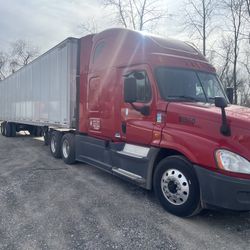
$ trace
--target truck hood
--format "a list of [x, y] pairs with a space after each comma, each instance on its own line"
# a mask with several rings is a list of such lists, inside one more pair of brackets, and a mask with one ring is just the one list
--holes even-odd
[[241, 106], [231, 105], [231, 106], [226, 108], [226, 112], [229, 119], [232, 123], [232, 125], [248, 129], [250, 129], [250, 108], [243, 107]]
[[221, 134], [220, 129], [222, 122], [221, 108], [216, 108], [214, 104], [195, 103], [185, 102], [170, 102], [167, 107], [166, 123], [165, 132], [169, 128], [184, 133], [202, 138], [213, 142], [216, 148], [226, 148], [244, 156], [250, 161], [250, 108], [242, 107], [243, 106], [230, 105], [225, 109], [226, 111], [227, 120], [231, 130], [231, 136], [225, 136]]
[[[198, 118], [215, 122], [217, 123], [217, 122], [221, 123], [221, 109], [215, 106], [214, 104], [196, 103], [185, 102], [181, 103], [175, 103], [173, 102], [168, 105], [168, 112], [172, 110], [173, 109], [179, 112], [181, 113], [179, 114], [184, 114], [194, 118]], [[226, 113], [229, 124], [233, 127], [238, 127], [248, 129], [249, 129], [250, 132], [250, 108], [248, 108], [236, 105], [230, 105], [225, 109]]]

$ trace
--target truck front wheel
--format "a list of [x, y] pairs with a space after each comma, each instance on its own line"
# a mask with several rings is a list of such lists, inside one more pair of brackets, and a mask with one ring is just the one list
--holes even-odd
[[68, 164], [74, 164], [75, 162], [75, 138], [74, 134], [68, 133], [64, 135], [62, 139], [62, 150], [61, 148], [62, 153], [62, 157], [65, 163]]
[[171, 156], [162, 160], [158, 165], [155, 171], [153, 183], [155, 192], [157, 197], [164, 208], [169, 212], [178, 216], [184, 217], [188, 217], [197, 214], [201, 210], [200, 201], [200, 197], [199, 184], [194, 170], [192, 164], [187, 161], [184, 157], [180, 156]]
[[55, 158], [59, 158], [63, 157], [61, 155], [61, 147], [62, 133], [61, 133], [57, 131], [53, 131], [51, 135], [50, 144], [50, 150], [52, 154]]

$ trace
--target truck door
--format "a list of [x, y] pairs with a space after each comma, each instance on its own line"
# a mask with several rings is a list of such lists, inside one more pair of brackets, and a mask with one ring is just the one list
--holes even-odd
[[[133, 104], [125, 103], [122, 94], [121, 113], [120, 134], [122, 140], [127, 142], [136, 144], [147, 145], [151, 144], [152, 140], [152, 136], [156, 114], [155, 113], [153, 89], [153, 77], [150, 69], [148, 65], [142, 65], [124, 69], [121, 76], [122, 82], [122, 93], [124, 86], [124, 80], [127, 78], [135, 78], [136, 82], [137, 96], [136, 100]], [[145, 112], [141, 111], [144, 109]]]

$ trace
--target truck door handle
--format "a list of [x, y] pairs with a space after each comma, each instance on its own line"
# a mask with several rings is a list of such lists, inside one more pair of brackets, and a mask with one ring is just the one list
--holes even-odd
[[122, 127], [122, 133], [125, 134], [126, 134], [126, 122], [122, 122], [121, 129]]

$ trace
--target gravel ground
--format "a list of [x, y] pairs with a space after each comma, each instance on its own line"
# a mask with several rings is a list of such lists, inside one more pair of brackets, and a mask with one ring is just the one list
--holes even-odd
[[0, 136], [0, 249], [61, 249], [195, 249], [250, 249], [250, 213], [236, 213], [207, 211], [202, 214], [192, 218], [186, 219], [176, 217], [165, 212], [152, 193], [88, 165], [82, 164], [67, 166], [60, 160], [55, 159], [50, 155], [49, 148], [43, 145], [42, 139], [19, 135], [15, 138], [7, 138]]

